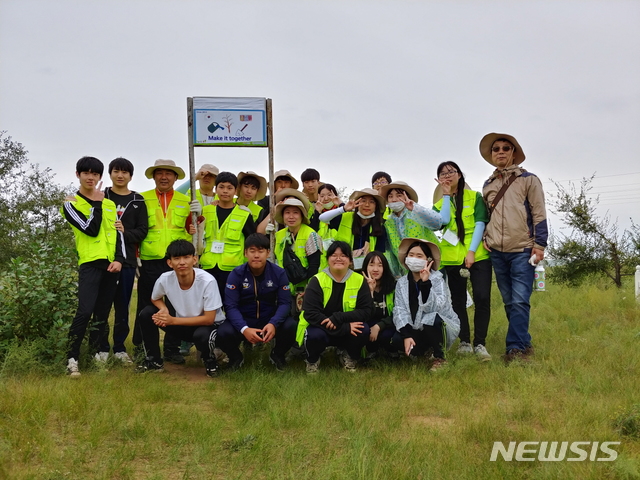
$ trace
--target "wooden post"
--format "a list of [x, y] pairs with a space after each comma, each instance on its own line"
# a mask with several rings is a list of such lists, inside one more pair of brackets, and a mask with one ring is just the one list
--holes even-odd
[[[266, 113], [267, 135], [267, 141], [269, 161], [269, 213], [273, 212], [275, 199], [274, 182], [274, 166], [273, 143], [272, 103], [272, 100], [268, 97], [266, 100]], [[275, 256], [275, 233], [273, 232], [269, 235], [270, 241], [270, 260], [274, 262]], [[270, 220], [275, 223], [275, 218]]]
[[[192, 202], [196, 199], [195, 177], [195, 154], [193, 138], [194, 138], [193, 129], [193, 98], [188, 96], [187, 101], [188, 131], [189, 161], [190, 190]], [[196, 254], [198, 252], [197, 237], [198, 239], [197, 228], [197, 213], [192, 213], [192, 221], [196, 228], [196, 233], [192, 237], [192, 241], [196, 250]]]

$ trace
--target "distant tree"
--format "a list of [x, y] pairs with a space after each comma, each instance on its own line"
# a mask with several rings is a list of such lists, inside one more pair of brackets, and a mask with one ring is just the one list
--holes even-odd
[[65, 189], [53, 181], [54, 173], [48, 168], [42, 169], [36, 164], [29, 164], [26, 149], [18, 142], [13, 141], [4, 131], [0, 131], [0, 267], [7, 264], [11, 259], [19, 256], [28, 255], [34, 245], [41, 245], [45, 243], [60, 244], [71, 247], [73, 244], [71, 231], [58, 211], [66, 194]]
[[552, 206], [553, 211], [560, 216], [570, 233], [558, 236], [552, 235], [548, 251], [549, 255], [558, 262], [550, 275], [565, 283], [578, 284], [588, 276], [594, 274], [603, 274], [612, 280], [617, 287], [621, 287], [623, 275], [634, 271], [632, 234], [625, 230], [620, 232], [616, 221], [611, 222], [610, 215], [598, 216], [595, 211], [600, 198], [589, 196], [593, 175], [589, 178], [583, 178], [578, 189], [572, 182], [568, 188], [554, 181], [558, 191]]

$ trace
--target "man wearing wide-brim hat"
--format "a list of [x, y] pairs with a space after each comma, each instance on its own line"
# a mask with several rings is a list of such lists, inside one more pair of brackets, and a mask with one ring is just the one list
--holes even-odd
[[529, 330], [530, 314], [530, 298], [533, 289], [535, 265], [543, 259], [548, 235], [544, 194], [540, 178], [520, 167], [526, 157], [521, 146], [512, 135], [501, 133], [489, 133], [482, 138], [479, 147], [482, 157], [496, 169], [483, 186], [483, 195], [489, 209], [490, 219], [485, 230], [484, 245], [489, 252], [496, 278], [503, 300], [509, 324], [506, 340], [506, 362], [518, 359], [528, 360], [533, 353]]
[[[165, 259], [167, 247], [173, 240], [182, 239], [191, 241], [192, 237], [188, 232], [186, 227], [191, 210], [199, 214], [202, 209], [196, 200], [191, 205], [189, 197], [173, 189], [175, 182], [179, 179], [185, 178], [185, 172], [172, 160], [160, 159], [145, 170], [145, 176], [154, 180], [156, 188], [142, 193], [147, 208], [149, 223], [148, 234], [140, 244], [140, 257], [141, 261], [140, 276], [138, 282], [138, 300], [137, 313], [139, 314], [146, 306], [151, 305], [151, 297], [154, 285], [157, 279], [164, 273], [171, 270]], [[164, 346], [164, 358], [175, 363], [184, 363], [184, 358], [179, 354], [180, 341], [165, 335]], [[143, 341], [137, 318], [134, 330], [133, 343], [139, 350]]]
[[396, 278], [407, 272], [398, 261], [397, 253], [401, 240], [408, 237], [426, 239], [438, 245], [439, 242], [433, 231], [441, 229], [442, 219], [439, 213], [429, 208], [424, 207], [418, 204], [418, 196], [415, 190], [404, 181], [395, 181], [380, 188], [379, 193], [387, 202], [387, 206], [393, 213], [388, 216], [385, 223], [385, 227], [391, 248], [386, 254], [392, 271]]
[[[277, 194], [281, 190], [287, 188], [291, 188], [295, 190], [299, 189], [299, 183], [291, 173], [287, 170], [279, 170], [274, 173], [274, 192], [270, 192], [270, 194]], [[258, 205], [262, 206], [267, 212], [270, 207], [269, 200], [270, 202], [270, 196], [268, 195], [258, 202]]]
[[267, 179], [250, 170], [246, 172], [240, 172], [237, 177], [238, 179], [238, 186], [236, 203], [239, 205], [245, 205], [251, 212], [254, 221], [257, 226], [267, 216], [267, 211], [256, 202], [261, 200], [266, 196], [267, 186]]
[[[220, 172], [217, 166], [210, 164], [203, 164], [196, 173], [195, 179], [198, 183], [199, 187], [196, 191], [196, 198], [203, 207], [211, 204], [216, 198], [214, 190], [216, 179]], [[191, 199], [191, 193], [190, 188], [186, 191], [186, 195]]]

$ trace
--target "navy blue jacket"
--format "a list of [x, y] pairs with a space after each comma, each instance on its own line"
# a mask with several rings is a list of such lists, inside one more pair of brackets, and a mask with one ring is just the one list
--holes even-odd
[[245, 326], [262, 329], [268, 322], [278, 328], [290, 314], [291, 306], [291, 296], [288, 279], [284, 269], [268, 261], [261, 277], [254, 277], [247, 263], [236, 267], [229, 275], [227, 281], [224, 300], [226, 319], [240, 332]]

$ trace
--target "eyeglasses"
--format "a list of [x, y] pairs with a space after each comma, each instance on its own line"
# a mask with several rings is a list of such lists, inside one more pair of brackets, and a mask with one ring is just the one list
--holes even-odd
[[373, 183], [373, 187], [379, 187], [384, 186], [390, 184], [385, 180], [383, 181], [381, 181]]
[[444, 171], [440, 172], [439, 177], [442, 178], [443, 178], [451, 176], [459, 172], [456, 170], [451, 170], [447, 171]]
[[508, 145], [504, 145], [501, 147], [498, 146], [492, 147], [491, 151], [496, 153], [500, 151], [502, 149], [503, 152], [508, 152], [512, 150], [513, 148], [515, 151], [514, 147]]
[[343, 254], [333, 254], [328, 257], [334, 260], [342, 260], [349, 259], [349, 257]]

